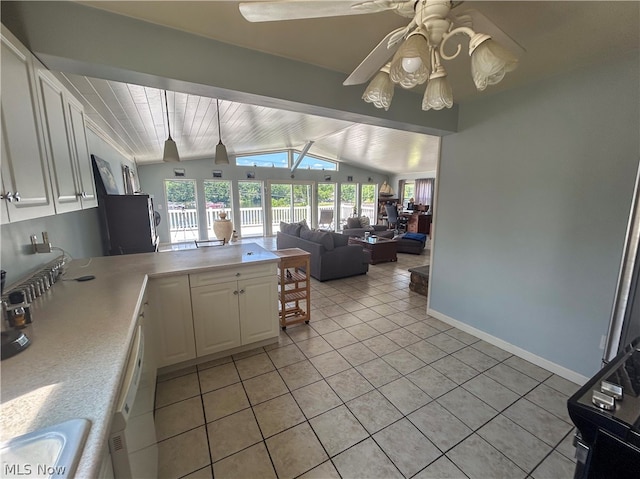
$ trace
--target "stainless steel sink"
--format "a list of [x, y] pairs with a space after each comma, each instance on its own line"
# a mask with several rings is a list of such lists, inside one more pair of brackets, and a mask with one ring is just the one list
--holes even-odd
[[0, 475], [5, 478], [72, 478], [78, 464], [91, 423], [85, 419], [73, 419], [56, 425], [41, 429], [32, 432], [9, 440], [0, 444], [0, 454], [2, 465]]

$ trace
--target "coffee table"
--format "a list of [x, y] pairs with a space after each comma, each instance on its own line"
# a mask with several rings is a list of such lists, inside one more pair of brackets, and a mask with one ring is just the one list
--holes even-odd
[[372, 242], [363, 238], [354, 237], [350, 237], [347, 244], [357, 244], [362, 246], [370, 252], [370, 264], [377, 264], [383, 262], [393, 262], [397, 261], [397, 243], [395, 240], [377, 237], [376, 242]]

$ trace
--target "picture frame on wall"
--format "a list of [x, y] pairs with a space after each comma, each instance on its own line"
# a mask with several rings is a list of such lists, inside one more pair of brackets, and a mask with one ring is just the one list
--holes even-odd
[[174, 171], [174, 176], [177, 177], [184, 177], [185, 175], [185, 169], [183, 168], [175, 168]]
[[325, 175], [324, 177], [324, 181], [331, 181], [331, 177], [332, 179], [331, 175]]
[[347, 176], [347, 181], [349, 182], [353, 182], [353, 176]]
[[249, 179], [255, 179], [255, 172], [253, 171], [248, 171], [246, 174], [246, 178]]
[[213, 174], [212, 172], [213, 178], [222, 178], [222, 170], [213, 170]]

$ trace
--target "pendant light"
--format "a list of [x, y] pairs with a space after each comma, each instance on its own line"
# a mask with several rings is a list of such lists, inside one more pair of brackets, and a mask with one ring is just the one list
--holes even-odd
[[220, 117], [219, 105], [219, 101], [217, 98], [216, 102], [217, 106], [217, 116], [219, 135], [219, 142], [216, 147], [215, 158], [214, 164], [218, 165], [221, 164], [229, 164], [229, 161], [227, 152], [226, 147], [222, 142], [221, 136]]
[[163, 158], [163, 162], [179, 162], [180, 159], [175, 141], [171, 138], [170, 129], [168, 108], [167, 95], [166, 89], [164, 92], [165, 98], [165, 103], [167, 119], [168, 138], [165, 142], [164, 147]]

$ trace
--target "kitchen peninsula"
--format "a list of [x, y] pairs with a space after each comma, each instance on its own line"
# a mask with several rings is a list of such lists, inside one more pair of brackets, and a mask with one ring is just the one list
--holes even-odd
[[[277, 256], [253, 243], [190, 250], [80, 259], [70, 262], [63, 279], [32, 303], [33, 323], [25, 331], [33, 343], [25, 350], [1, 363], [0, 441], [76, 418], [86, 418], [92, 422], [75, 477], [97, 477], [107, 449], [111, 422], [138, 319], [139, 311], [148, 300], [151, 317], [145, 319], [152, 329], [160, 365], [169, 366], [171, 362], [197, 361], [278, 341], [277, 288]], [[216, 292], [218, 300], [225, 291], [234, 298], [227, 301], [228, 305], [236, 304], [236, 324], [221, 325], [226, 341], [222, 342], [201, 333], [211, 328], [201, 322], [212, 316], [199, 316], [204, 312], [195, 307], [191, 316], [168, 316], [173, 310], [167, 303], [178, 294], [190, 294], [207, 288]], [[175, 326], [192, 333], [176, 339], [186, 341], [187, 352], [175, 359], [163, 348], [174, 347], [172, 336]], [[162, 288], [163, 282], [180, 279], [187, 289], [170, 292]], [[95, 276], [94, 280], [78, 282], [72, 279], [89, 275]], [[164, 305], [154, 305], [154, 301], [164, 301]]]

